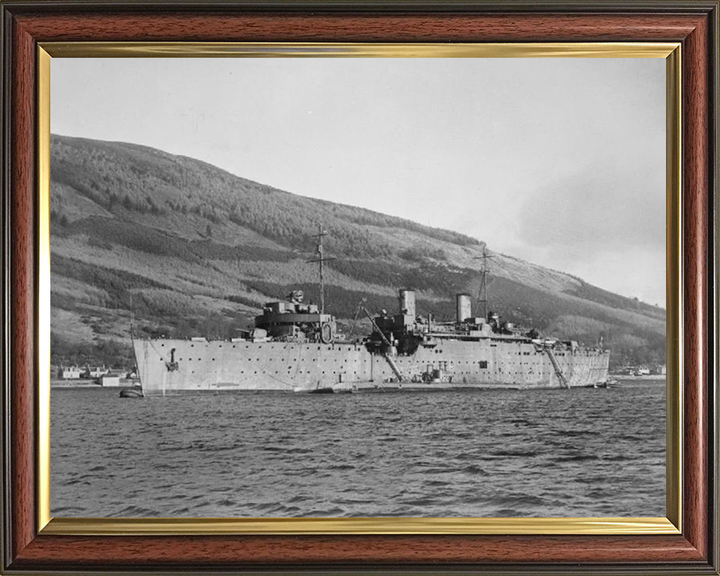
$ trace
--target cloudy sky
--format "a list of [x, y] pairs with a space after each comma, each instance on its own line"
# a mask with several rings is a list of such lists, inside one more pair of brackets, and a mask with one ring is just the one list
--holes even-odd
[[52, 133], [142, 144], [207, 161], [238, 175], [299, 194], [360, 206], [468, 234], [488, 243], [489, 248], [581, 277], [598, 286], [654, 304], [665, 304], [665, 61], [660, 59], [250, 59], [58, 59], [52, 59]]

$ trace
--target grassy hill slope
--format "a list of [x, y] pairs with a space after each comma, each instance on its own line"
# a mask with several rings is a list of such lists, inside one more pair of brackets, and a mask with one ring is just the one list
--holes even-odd
[[[285, 296], [293, 288], [303, 288], [310, 299], [318, 302], [317, 269], [306, 261], [313, 257], [319, 224], [327, 231], [326, 253], [337, 259], [327, 264], [327, 307], [350, 331], [358, 302], [365, 297], [370, 308], [395, 310], [397, 288], [415, 287], [420, 311], [451, 319], [455, 292], [477, 293], [479, 283], [478, 260], [486, 244], [468, 236], [355, 207], [303, 197], [237, 177], [204, 162], [137, 145], [52, 136], [51, 151], [52, 354], [54, 363], [81, 362], [131, 365], [129, 338], [131, 322], [138, 335], [157, 335], [229, 337], [248, 326], [264, 301]], [[593, 343], [602, 335], [614, 362], [664, 362], [665, 310], [594, 287], [577, 278], [491, 251], [492, 239], [487, 239], [492, 257], [491, 305], [508, 319], [562, 337]], [[355, 333], [366, 333], [368, 325], [355, 326]]]

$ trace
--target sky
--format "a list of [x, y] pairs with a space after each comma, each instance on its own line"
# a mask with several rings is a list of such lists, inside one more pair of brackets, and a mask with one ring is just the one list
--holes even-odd
[[56, 134], [137, 143], [206, 161], [234, 174], [298, 194], [366, 208], [466, 234], [487, 242], [489, 249], [572, 274], [602, 288], [654, 304], [665, 305], [665, 61], [661, 59], [559, 58], [528, 59], [450, 58], [368, 58], [54, 59], [51, 64], [51, 131]]

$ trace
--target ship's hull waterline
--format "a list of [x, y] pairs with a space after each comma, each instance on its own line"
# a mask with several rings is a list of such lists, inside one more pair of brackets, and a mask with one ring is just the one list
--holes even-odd
[[[178, 340], [174, 339], [147, 339], [133, 341], [143, 393], [147, 396], [195, 393], [356, 391], [360, 392], [425, 391], [476, 389], [518, 389], [591, 387], [606, 384], [608, 376], [609, 353], [603, 350], [583, 348], [555, 352], [554, 357], [564, 382], [547, 353], [526, 340], [500, 338], [474, 340], [441, 340], [433, 347], [419, 346], [413, 355], [394, 355], [391, 360], [379, 353], [371, 353], [363, 343], [318, 343]], [[392, 361], [403, 376], [400, 382], [391, 365]], [[427, 382], [427, 374], [435, 374], [439, 377]]]

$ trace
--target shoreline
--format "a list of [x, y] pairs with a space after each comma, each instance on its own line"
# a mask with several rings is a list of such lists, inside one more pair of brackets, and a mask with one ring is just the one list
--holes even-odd
[[111, 389], [130, 388], [139, 386], [139, 380], [121, 379], [119, 386], [103, 386], [93, 379], [85, 379], [67, 380], [51, 378], [51, 389], [76, 389], [83, 388]]
[[666, 381], [666, 375], [631, 375], [613, 374], [609, 374], [609, 378], [611, 378], [620, 381]]

